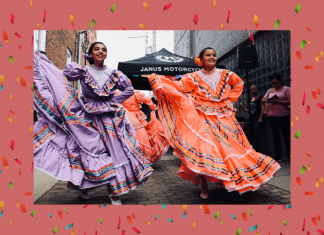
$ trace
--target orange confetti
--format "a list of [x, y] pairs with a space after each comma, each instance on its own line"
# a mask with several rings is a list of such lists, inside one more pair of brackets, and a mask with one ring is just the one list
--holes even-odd
[[247, 221], [247, 214], [246, 213], [242, 213], [242, 216], [243, 220]]
[[19, 174], [22, 178], [22, 173], [23, 172], [19, 171]]
[[26, 83], [25, 79], [22, 77], [20, 77], [21, 82], [21, 86], [26, 87], [27, 86]]
[[301, 52], [299, 51], [297, 51], [296, 54], [298, 59], [301, 60], [303, 58], [301, 56]]
[[20, 203], [21, 211], [22, 213], [26, 213], [27, 212], [26, 209], [25, 205], [22, 203]]
[[63, 215], [62, 211], [58, 211], [58, 215], [60, 219], [63, 219]]
[[32, 195], [32, 192], [27, 192], [23, 195]]
[[256, 27], [258, 30], [258, 26], [259, 26], [257, 22]]
[[310, 157], [312, 156], [307, 153], [304, 153], [309, 157]]
[[126, 30], [124, 27], [120, 27], [121, 29]]
[[305, 192], [304, 195], [309, 195], [310, 196], [314, 194], [314, 192]]
[[320, 216], [321, 215], [317, 214], [317, 220], [321, 220]]
[[7, 118], [9, 122], [12, 122], [12, 118], [8, 115], [7, 114]]
[[312, 217], [312, 221], [315, 226], [317, 225], [316, 217]]
[[296, 177], [296, 180], [298, 185], [302, 185], [301, 180], [301, 178], [300, 177]]
[[32, 69], [32, 66], [25, 66], [25, 69]]
[[315, 100], [317, 99], [316, 91], [312, 91], [312, 95]]
[[4, 206], [4, 202], [2, 200], [0, 203], [0, 211], [3, 211]]
[[16, 113], [15, 113], [11, 110], [7, 110], [14, 115], [16, 115]]
[[8, 36], [6, 32], [7, 31], [2, 31], [4, 41], [8, 41], [9, 39], [8, 40]]
[[315, 89], [317, 90], [317, 94], [321, 95], [319, 94], [321, 94], [320, 89]]
[[307, 27], [304, 27], [309, 31], [313, 31]]
[[135, 219], [136, 219], [135, 215], [136, 214], [132, 213], [132, 218]]
[[310, 66], [305, 66], [304, 69], [306, 69], [310, 70], [314, 68], [314, 66], [312, 65]]
[[204, 205], [204, 210], [205, 214], [210, 214], [210, 211], [208, 206], [206, 205]]
[[132, 221], [131, 216], [127, 216], [127, 219], [128, 223], [132, 224]]
[[3, 162], [3, 166], [7, 167], [8, 166], [9, 166], [8, 162], [6, 157], [2, 157]]
[[18, 45], [19, 49], [22, 50], [22, 46], [20, 45]]

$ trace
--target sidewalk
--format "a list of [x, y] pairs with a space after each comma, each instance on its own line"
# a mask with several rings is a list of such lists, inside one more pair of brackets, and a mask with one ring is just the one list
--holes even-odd
[[[193, 185], [190, 181], [184, 180], [177, 175], [180, 163], [180, 158], [169, 154], [162, 157], [162, 159], [153, 165], [154, 170], [153, 174], [145, 184], [140, 186], [134, 190], [120, 197], [121, 200], [124, 205], [138, 204], [142, 205], [163, 204], [272, 204], [290, 204], [290, 164], [287, 162], [280, 162], [281, 168], [273, 179], [258, 190], [253, 192], [248, 192], [240, 195], [236, 192], [229, 192], [219, 186], [209, 183], [209, 199], [205, 200], [200, 199], [200, 187]], [[89, 192], [90, 200], [84, 200], [79, 197], [77, 191], [69, 189], [65, 186], [67, 182], [59, 181], [34, 203], [37, 205], [58, 204], [110, 204], [106, 187], [103, 187], [93, 192]]]

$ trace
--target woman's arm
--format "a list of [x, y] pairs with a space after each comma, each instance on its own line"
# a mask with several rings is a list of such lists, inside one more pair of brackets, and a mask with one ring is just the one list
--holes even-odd
[[244, 82], [243, 81], [237, 74], [233, 73], [230, 76], [228, 83], [228, 84], [233, 86], [233, 88], [229, 93], [228, 97], [232, 102], [236, 102], [239, 98], [243, 91], [244, 86]]
[[71, 62], [63, 68], [63, 73], [66, 78], [70, 81], [76, 81], [80, 79], [85, 77], [85, 69], [81, 66], [78, 64], [74, 62]]
[[128, 78], [122, 72], [118, 71], [117, 70], [116, 75], [118, 78], [116, 88], [122, 92], [115, 95], [111, 98], [111, 101], [115, 101], [119, 103], [122, 103], [134, 94], [134, 89]]

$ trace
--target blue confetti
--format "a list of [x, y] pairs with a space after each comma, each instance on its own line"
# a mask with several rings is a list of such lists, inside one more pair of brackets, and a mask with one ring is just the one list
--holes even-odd
[[286, 209], [290, 209], [292, 206], [293, 205], [286, 205]]
[[187, 218], [186, 217], [186, 213], [187, 215], [186, 211], [183, 215], [183, 219]]
[[101, 207], [106, 207], [108, 205], [101, 205]]
[[49, 212], [48, 215], [51, 219], [52, 217], [50, 213]]
[[235, 219], [237, 218], [233, 215], [231, 215], [233, 219]]
[[257, 229], [258, 225], [254, 225], [256, 226], [252, 226], [249, 230], [249, 232], [251, 232]]
[[167, 219], [168, 221], [172, 223], [173, 221], [171, 219]]
[[0, 214], [0, 219], [3, 215], [3, 211], [1, 211]]
[[68, 225], [67, 225], [65, 229], [66, 230], [71, 229], [69, 228], [73, 227], [73, 223], [72, 223]]
[[2, 91], [3, 87], [3, 85], [0, 86], [0, 91]]
[[159, 215], [157, 214], [155, 218], [155, 220], [158, 219]]
[[2, 169], [0, 172], [0, 176], [2, 173]]
[[167, 205], [162, 205], [162, 207], [165, 211]]
[[0, 48], [1, 50], [2, 45], [1, 43]]

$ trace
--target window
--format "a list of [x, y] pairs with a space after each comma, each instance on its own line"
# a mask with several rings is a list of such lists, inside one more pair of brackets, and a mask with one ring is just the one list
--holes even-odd
[[72, 62], [72, 56], [70, 50], [67, 48], [66, 64], [68, 64]]

